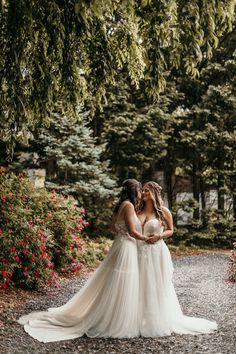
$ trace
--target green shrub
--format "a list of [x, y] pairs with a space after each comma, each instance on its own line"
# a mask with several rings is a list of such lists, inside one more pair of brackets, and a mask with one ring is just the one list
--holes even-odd
[[87, 226], [88, 222], [84, 220], [85, 209], [78, 208], [73, 199], [64, 197], [57, 194], [55, 190], [49, 192], [45, 189], [35, 190], [29, 180], [21, 172], [18, 176], [12, 172], [8, 172], [5, 168], [1, 167], [0, 172], [0, 268], [0, 286], [6, 288], [11, 285], [37, 289], [49, 285], [58, 287], [58, 277], [56, 271], [65, 271], [63, 272], [77, 271], [82, 267], [81, 254], [82, 252], [80, 239], [82, 230]]
[[81, 255], [82, 258], [84, 262], [87, 266], [93, 266], [97, 264], [98, 262], [102, 261], [109, 250], [112, 244], [112, 240], [105, 238], [107, 237], [102, 237], [95, 239], [91, 239], [87, 238], [83, 240], [83, 251]]
[[236, 242], [234, 242], [233, 245], [233, 251], [232, 249], [229, 261], [228, 274], [228, 278], [227, 276], [228, 281], [232, 282], [236, 282]]
[[172, 240], [170, 240], [174, 245], [178, 245], [180, 242], [184, 242], [186, 246], [190, 246], [195, 245], [203, 247], [205, 246], [210, 247], [231, 247], [232, 242], [236, 241], [236, 224], [234, 219], [232, 215], [228, 212], [215, 209], [209, 209], [204, 211], [204, 215], [205, 225], [199, 220], [192, 219], [191, 224], [183, 227], [181, 226], [175, 227], [174, 234]]

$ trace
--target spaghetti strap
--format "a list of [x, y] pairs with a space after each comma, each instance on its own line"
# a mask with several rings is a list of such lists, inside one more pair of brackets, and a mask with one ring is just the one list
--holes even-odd
[[118, 221], [121, 214], [126, 204], [125, 202], [127, 201], [123, 201], [122, 204], [124, 204], [120, 206], [118, 212], [117, 211], [117, 216], [115, 218], [115, 222], [117, 222]]

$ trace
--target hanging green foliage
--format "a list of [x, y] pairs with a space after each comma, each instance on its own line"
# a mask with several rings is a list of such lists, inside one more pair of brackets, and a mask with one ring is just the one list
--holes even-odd
[[102, 107], [106, 101], [106, 87], [114, 83], [117, 72], [123, 69], [127, 70], [133, 84], [138, 85], [140, 80], [145, 78], [147, 94], [154, 100], [165, 87], [165, 79], [164, 72], [178, 66], [191, 76], [198, 76], [198, 65], [204, 58], [211, 58], [213, 48], [217, 46], [219, 37], [226, 31], [230, 31], [234, 16], [235, 0], [188, 0], [71, 0], [66, 1], [58, 0], [2, 0], [0, 4], [0, 85], [1, 89], [0, 104], [0, 120], [1, 138], [13, 140], [26, 138], [29, 132], [49, 123], [51, 113], [59, 106], [63, 108], [68, 117], [74, 112], [76, 106], [86, 100], [94, 107]]

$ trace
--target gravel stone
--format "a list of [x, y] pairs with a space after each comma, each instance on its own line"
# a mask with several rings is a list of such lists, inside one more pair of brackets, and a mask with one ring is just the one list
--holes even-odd
[[72, 340], [44, 344], [35, 340], [25, 333], [22, 326], [15, 322], [21, 315], [33, 311], [44, 310], [49, 307], [62, 305], [84, 285], [86, 278], [75, 278], [68, 281], [58, 289], [53, 289], [26, 302], [24, 306], [8, 310], [3, 315], [2, 321], [6, 324], [1, 331], [0, 354], [70, 354], [74, 353], [79, 354], [111, 354], [115, 353], [138, 354], [154, 353], [163, 354], [215, 354], [236, 353], [236, 285], [225, 281], [228, 263], [228, 256], [224, 254], [213, 254], [178, 257], [173, 258], [175, 270], [174, 275], [174, 284], [183, 312], [187, 315], [201, 317], [217, 321], [219, 329], [212, 334], [194, 335], [182, 335], [174, 334], [170, 336], [154, 338], [112, 339], [106, 339], [98, 338], [94, 339], [83, 337]]

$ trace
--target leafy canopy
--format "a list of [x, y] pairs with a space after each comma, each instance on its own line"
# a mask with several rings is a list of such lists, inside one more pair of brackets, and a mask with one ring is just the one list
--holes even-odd
[[0, 127], [5, 139], [20, 139], [43, 124], [48, 124], [51, 113], [61, 105], [69, 117], [74, 111], [75, 107], [87, 100], [92, 107], [102, 107], [106, 99], [106, 87], [115, 82], [118, 70], [127, 69], [133, 84], [138, 85], [140, 80], [145, 78], [147, 94], [153, 98], [157, 98], [159, 93], [165, 88], [164, 72], [175, 67], [182, 67], [189, 75], [198, 75], [198, 64], [205, 58], [211, 57], [213, 48], [218, 45], [218, 39], [225, 31], [230, 31], [234, 15], [234, 0], [127, 0], [44, 0], [2, 0], [0, 4], [0, 84], [1, 88], [0, 107]]

